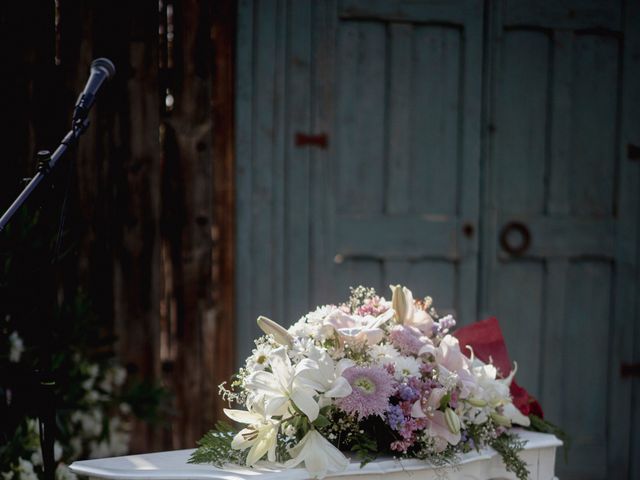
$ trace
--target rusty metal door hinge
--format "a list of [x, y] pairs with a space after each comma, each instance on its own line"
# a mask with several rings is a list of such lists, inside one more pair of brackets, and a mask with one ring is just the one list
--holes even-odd
[[622, 363], [620, 369], [621, 377], [625, 378], [632, 377], [636, 377], [634, 378], [640, 377], [640, 363], [628, 364]]
[[312, 146], [318, 147], [324, 149], [328, 148], [328, 137], [326, 133], [316, 134], [308, 134], [297, 132], [295, 135], [295, 144], [297, 147]]

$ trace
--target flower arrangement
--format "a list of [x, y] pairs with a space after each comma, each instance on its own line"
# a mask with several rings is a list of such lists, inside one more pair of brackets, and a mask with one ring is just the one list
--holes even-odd
[[514, 425], [529, 426], [531, 420], [514, 405], [509, 388], [517, 368], [502, 373], [491, 363], [484, 363], [474, 356], [472, 349], [463, 349], [451, 332], [456, 323], [451, 315], [439, 317], [430, 297], [415, 301], [410, 290], [399, 285], [391, 287], [392, 299], [387, 301], [370, 288], [356, 287], [346, 303], [318, 307], [287, 329], [262, 316], [257, 321], [266, 335], [256, 340], [256, 347], [229, 387], [220, 385], [223, 397], [243, 408], [225, 410], [226, 416], [245, 427], [238, 430], [222, 422], [203, 438], [190, 461], [194, 463], [211, 463], [220, 466], [230, 462], [252, 466], [262, 459], [286, 469], [304, 464], [310, 476], [316, 478], [343, 471], [350, 461], [344, 452], [352, 452], [365, 464], [380, 455], [423, 459], [439, 466], [454, 464], [460, 454], [492, 445], [501, 455], [507, 467], [521, 479], [527, 478], [527, 467], [516, 455], [523, 445], [508, 429]]

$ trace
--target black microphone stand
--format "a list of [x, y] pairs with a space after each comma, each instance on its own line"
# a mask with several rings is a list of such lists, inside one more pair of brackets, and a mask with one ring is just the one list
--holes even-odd
[[[40, 346], [38, 379], [39, 383], [39, 422], [42, 456], [45, 480], [55, 480], [55, 468], [54, 447], [56, 422], [55, 397], [56, 382], [53, 374], [52, 361], [51, 340], [53, 329], [49, 323], [48, 331], [43, 336], [44, 340]], [[42, 186], [51, 185], [54, 172], [69, 149], [75, 146], [88, 127], [89, 121], [85, 115], [80, 115], [73, 119], [71, 130], [66, 134], [57, 148], [50, 156], [48, 151], [38, 151], [38, 159], [37, 172], [0, 219], [0, 233], [2, 232], [18, 210]], [[58, 263], [67, 197], [65, 195], [58, 225], [58, 233], [52, 263]], [[65, 189], [68, 189], [69, 177], [67, 173]], [[47, 190], [45, 187], [39, 190]]]

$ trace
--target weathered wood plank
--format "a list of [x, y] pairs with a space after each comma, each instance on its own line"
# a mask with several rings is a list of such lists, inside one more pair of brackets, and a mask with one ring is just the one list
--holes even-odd
[[243, 364], [248, 352], [247, 337], [251, 337], [253, 332], [253, 321], [248, 320], [255, 314], [252, 303], [245, 300], [253, 297], [253, 280], [255, 267], [251, 251], [252, 239], [254, 235], [253, 224], [253, 175], [253, 158], [254, 144], [253, 140], [254, 112], [254, 101], [253, 94], [255, 74], [253, 61], [254, 29], [254, 19], [257, 14], [254, 9], [254, 2], [247, 0], [241, 0], [238, 4], [236, 63], [235, 69], [238, 80], [236, 94], [236, 139], [235, 143], [236, 157], [236, 215], [237, 229], [235, 267], [236, 271], [236, 295], [235, 305], [237, 317], [236, 353], [235, 360], [236, 365]]
[[[213, 137], [212, 141], [214, 194], [214, 224], [212, 228], [212, 237], [215, 231], [215, 241], [213, 267], [213, 300], [216, 308], [213, 325], [208, 321], [203, 329], [203, 341], [206, 345], [210, 338], [214, 338], [214, 348], [205, 348], [205, 364], [213, 367], [212, 382], [207, 382], [206, 389], [213, 388], [214, 410], [218, 418], [223, 418], [222, 409], [228, 405], [217, 393], [217, 386], [230, 378], [234, 370], [234, 337], [238, 329], [235, 305], [236, 291], [235, 284], [236, 270], [234, 264], [236, 257], [236, 229], [237, 213], [236, 206], [235, 123], [235, 106], [236, 76], [235, 72], [237, 7], [236, 2], [230, 1], [215, 2], [212, 6], [212, 19], [211, 32], [214, 55], [212, 106]], [[205, 397], [210, 398], [211, 393], [207, 390]]]
[[413, 215], [377, 216], [371, 215], [363, 216], [341, 215], [336, 217], [335, 246], [337, 253], [345, 257], [352, 256], [366, 256], [380, 258], [396, 259], [435, 258], [458, 259], [460, 255], [456, 241], [458, 226], [457, 221], [445, 218], [436, 218], [432, 219]]
[[409, 213], [410, 203], [410, 186], [411, 145], [410, 141], [411, 133], [412, 56], [413, 50], [413, 27], [409, 24], [392, 24], [388, 26], [389, 44], [389, 76], [388, 112], [389, 120], [386, 166], [387, 166], [385, 201], [386, 213], [391, 214], [404, 214]]
[[[382, 212], [384, 208], [384, 178], [386, 110], [384, 103], [387, 73], [386, 56], [379, 53], [386, 52], [387, 42], [385, 25], [371, 22], [357, 22], [355, 26], [350, 26], [341, 38], [345, 39], [345, 54], [353, 55], [348, 61], [354, 63], [348, 68], [356, 68], [352, 75], [347, 69], [340, 85], [349, 85], [348, 90], [341, 95], [339, 102], [339, 120], [342, 133], [339, 138], [338, 174], [343, 179], [338, 201], [338, 211], [357, 213]], [[342, 124], [352, 114], [354, 118], [352, 123]], [[341, 62], [343, 68], [348, 66]]]
[[540, 385], [540, 401], [544, 409], [545, 417], [558, 425], [562, 425], [567, 406], [566, 376], [567, 372], [566, 357], [569, 353], [566, 347], [567, 324], [568, 309], [572, 308], [567, 297], [567, 290], [569, 263], [568, 259], [555, 259], [547, 262], [545, 277], [544, 306], [541, 362], [538, 374]]
[[163, 197], [163, 206], [166, 210], [163, 226], [164, 239], [170, 253], [165, 261], [170, 263], [170, 300], [175, 303], [173, 346], [173, 371], [167, 376], [174, 390], [177, 414], [172, 423], [173, 448], [192, 446], [216, 419], [215, 410], [217, 390], [212, 384], [215, 371], [215, 360], [208, 354], [209, 346], [216, 339], [205, 337], [212, 331], [215, 315], [212, 292], [213, 286], [213, 248], [212, 225], [214, 220], [211, 103], [211, 70], [213, 55], [210, 38], [211, 10], [196, 0], [185, 0], [173, 4], [173, 23], [174, 35], [166, 64], [170, 70], [160, 91], [170, 90], [175, 103], [166, 109], [163, 124], [165, 141], [163, 153], [165, 184], [172, 185]]
[[523, 213], [542, 213], [544, 206], [544, 171], [546, 152], [545, 128], [547, 117], [547, 85], [549, 58], [549, 39], [547, 33], [535, 31], [510, 31], [505, 33], [503, 68], [497, 103], [496, 159], [498, 163], [494, 165], [497, 182], [497, 202], [504, 211]]
[[[289, 94], [287, 55], [291, 30], [289, 26], [290, 4], [287, 0], [277, 0], [275, 4], [275, 67], [274, 87], [271, 108], [268, 113], [272, 116], [272, 125], [271, 140], [273, 144], [273, 152], [270, 166], [266, 164], [260, 166], [261, 170], [271, 168], [272, 222], [271, 229], [271, 250], [267, 253], [271, 258], [271, 272], [265, 272], [265, 277], [271, 276], [271, 281], [268, 285], [268, 294], [272, 301], [271, 312], [272, 318], [284, 320], [285, 303], [289, 303], [285, 297], [286, 248], [284, 232], [289, 205], [286, 204], [287, 183], [285, 158], [288, 141], [286, 137], [286, 127], [289, 105], [286, 99]], [[258, 248], [265, 248], [260, 240]]]
[[284, 174], [286, 195], [284, 207], [285, 211], [284, 235], [285, 249], [283, 261], [285, 266], [284, 279], [285, 298], [283, 307], [284, 315], [283, 321], [292, 322], [312, 308], [309, 301], [310, 290], [310, 223], [314, 221], [310, 215], [310, 191], [313, 180], [310, 175], [311, 147], [300, 147], [295, 145], [295, 132], [313, 133], [311, 121], [312, 20], [311, 1], [291, 1], [288, 22], [288, 54], [286, 59], [287, 71], [287, 119], [285, 128], [286, 134], [286, 166]]
[[452, 0], [444, 2], [391, 2], [384, 0], [340, 0], [338, 13], [341, 18], [380, 20], [387, 21], [428, 23], [462, 24], [469, 19], [467, 7], [471, 4], [477, 3], [473, 0]]
[[461, 60], [463, 56], [461, 37], [461, 30], [449, 27], [433, 26], [416, 26], [413, 54], [414, 67], [413, 71], [411, 152], [412, 156], [410, 183], [411, 208], [416, 213], [456, 215], [459, 210], [459, 191], [465, 188], [457, 183], [461, 180], [459, 161], [464, 153], [460, 151], [463, 142], [460, 136], [461, 108], [464, 103], [461, 93]]
[[547, 168], [546, 211], [553, 215], [564, 215], [569, 214], [569, 181], [571, 158], [574, 153], [571, 144], [573, 123], [571, 118], [573, 98], [572, 90], [574, 78], [573, 65], [573, 32], [557, 31], [553, 33], [553, 66], [553, 71], [551, 91], [550, 131], [549, 135], [550, 149]]
[[[386, 169], [385, 210], [387, 214], [407, 214], [410, 210], [410, 199], [411, 145], [411, 114], [413, 34], [413, 27], [409, 24], [392, 24], [387, 27], [389, 50], [389, 62], [388, 73], [389, 77], [388, 94], [388, 126], [386, 134], [386, 156], [385, 163]], [[384, 283], [388, 285], [406, 282], [410, 265], [407, 261], [397, 260], [386, 260], [384, 264]]]
[[616, 162], [602, 160], [612, 158], [616, 148], [618, 104], [617, 94], [619, 71], [618, 61], [619, 47], [617, 38], [600, 35], [580, 34], [575, 36], [574, 63], [574, 81], [572, 111], [572, 135], [570, 171], [573, 180], [568, 184], [571, 212], [581, 215], [608, 216], [614, 213], [614, 189]]
[[[497, 278], [495, 287], [500, 292], [493, 311], [498, 318], [506, 340], [512, 360], [518, 362], [518, 382], [535, 396], [539, 394], [539, 377], [541, 357], [541, 320], [543, 313], [544, 299], [543, 295], [544, 267], [543, 262], [529, 261], [524, 261], [517, 263], [507, 263], [503, 265]], [[521, 298], [527, 298], [523, 305]]]
[[[338, 159], [357, 159], [360, 139], [354, 136], [358, 130], [358, 99], [363, 95], [358, 90], [357, 80], [358, 76], [359, 48], [359, 28], [356, 22], [340, 22], [336, 33], [337, 51], [336, 74], [338, 87], [336, 94], [336, 120], [337, 126], [333, 129], [337, 144], [335, 151]], [[337, 211], [344, 211], [349, 208], [356, 194], [353, 187], [353, 180], [349, 175], [345, 162], [332, 162], [332, 180], [336, 181], [335, 198], [335, 207]]]
[[458, 282], [459, 274], [456, 268], [456, 263], [446, 261], [431, 260], [427, 261], [417, 261], [411, 262], [410, 270], [406, 282], [410, 289], [411, 288], [415, 298], [423, 298], [430, 295], [433, 298], [435, 306], [440, 315], [451, 314], [459, 320], [458, 313], [460, 313], [460, 304], [469, 301], [465, 298], [457, 298], [458, 289], [456, 283]]
[[[573, 33], [565, 31], [554, 31], [553, 36], [551, 99], [549, 135], [549, 155], [547, 159], [546, 214], [564, 217], [569, 214], [569, 196], [567, 186], [569, 182], [569, 167], [571, 160], [571, 116], [573, 67]], [[567, 397], [565, 380], [566, 364], [566, 350], [564, 342], [568, 310], [567, 289], [569, 263], [568, 259], [555, 257], [546, 259], [544, 308], [541, 369], [539, 373], [540, 381], [540, 400], [545, 409], [545, 416], [558, 424], [562, 423]], [[556, 248], [549, 248], [550, 252]]]
[[326, 132], [330, 139], [327, 150], [315, 149], [311, 152], [311, 185], [310, 214], [313, 219], [310, 225], [311, 276], [310, 285], [310, 301], [313, 306], [335, 301], [338, 293], [335, 289], [333, 256], [336, 250], [331, 246], [333, 235], [333, 223], [331, 219], [335, 210], [335, 195], [327, 195], [334, 187], [335, 180], [332, 174], [332, 161], [337, 155], [337, 144], [338, 132], [335, 125], [336, 105], [336, 64], [337, 24], [335, 0], [329, 0], [322, 2], [312, 2], [313, 21], [312, 28], [313, 67], [312, 72], [312, 124], [315, 132]]
[[[608, 345], [603, 344], [603, 340], [609, 338], [610, 325], [607, 320], [611, 311], [610, 291], [612, 279], [611, 264], [603, 262], [581, 261], [571, 263], [568, 273], [567, 290], [568, 314], [566, 318], [564, 342], [564, 355], [566, 372], [573, 372], [565, 375], [564, 391], [567, 395], [562, 399], [563, 411], [562, 424], [572, 439], [572, 451], [576, 453], [572, 461], [572, 474], [577, 478], [607, 478], [607, 449], [602, 446], [607, 434], [607, 390], [605, 386], [610, 384], [611, 369], [603, 359], [608, 356]], [[589, 395], [584, 395], [585, 384], [592, 387]]]
[[[612, 371], [618, 372], [620, 363], [640, 363], [640, 329], [639, 324], [640, 300], [640, 163], [628, 160], [628, 145], [640, 145], [640, 113], [635, 105], [640, 105], [640, 32], [640, 3], [626, 0], [623, 4], [625, 14], [624, 23], [624, 49], [621, 61], [624, 68], [622, 73], [620, 94], [620, 131], [617, 149], [618, 173], [616, 200], [616, 214], [618, 221], [616, 248], [616, 274], [613, 304], [613, 319], [609, 326], [611, 338], [609, 363]], [[612, 477], [633, 479], [640, 477], [640, 413], [637, 408], [640, 397], [640, 379], [626, 379], [608, 384], [607, 469]]]
[[[498, 225], [503, 229], [510, 221], [516, 221], [524, 224], [529, 231], [531, 240], [530, 246], [522, 255], [527, 258], [550, 258], [590, 256], [594, 257], [611, 258], [615, 257], [615, 247], [616, 237], [615, 228], [616, 221], [610, 218], [598, 218], [578, 216], [519, 215], [503, 214], [498, 216]], [[509, 259], [507, 252], [501, 250], [497, 256], [502, 259]]]
[[251, 142], [255, 145], [252, 154], [252, 202], [250, 206], [252, 216], [251, 241], [249, 254], [252, 261], [254, 274], [250, 280], [251, 286], [251, 310], [249, 324], [243, 334], [238, 336], [238, 348], [241, 355], [246, 357], [251, 348], [249, 339], [259, 336], [259, 330], [254, 322], [259, 313], [271, 317], [275, 315], [275, 304], [277, 300], [272, 291], [274, 260], [273, 252], [279, 232], [274, 231], [275, 226], [274, 209], [274, 171], [273, 166], [277, 136], [276, 102], [275, 95], [278, 90], [277, 79], [278, 58], [277, 29], [279, 24], [277, 2], [273, 1], [266, 1], [256, 4], [254, 24], [255, 29], [252, 49], [260, 49], [260, 55], [254, 55], [254, 89], [252, 93], [255, 112]]
[[562, 30], [597, 29], [606, 29], [618, 31], [622, 28], [621, 22], [622, 18], [621, 2], [615, 2], [595, 0], [565, 0], [552, 2], [543, 0], [509, 0], [505, 5], [505, 25], [512, 27], [538, 27]]
[[346, 301], [349, 296], [349, 288], [361, 285], [368, 287], [373, 287], [378, 292], [385, 292], [388, 287], [383, 282], [383, 262], [379, 260], [356, 258], [358, 259], [346, 259], [337, 266], [335, 279], [337, 295], [331, 301], [331, 303]]
[[458, 209], [457, 213], [462, 224], [458, 236], [463, 258], [458, 266], [455, 297], [450, 305], [457, 305], [457, 318], [460, 325], [468, 324], [478, 319], [478, 286], [480, 214], [480, 190], [482, 167], [481, 153], [482, 135], [481, 121], [483, 104], [482, 89], [482, 74], [484, 63], [483, 56], [484, 22], [479, 19], [485, 17], [484, 8], [488, 8], [485, 2], [470, 2], [467, 7], [467, 20], [464, 26], [464, 38], [461, 62], [461, 77], [463, 99], [459, 107], [461, 111], [458, 115], [458, 128], [460, 132], [457, 161], [459, 166], [458, 181]]

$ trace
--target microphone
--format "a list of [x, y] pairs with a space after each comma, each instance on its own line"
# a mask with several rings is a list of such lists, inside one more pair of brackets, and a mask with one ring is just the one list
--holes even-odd
[[73, 123], [74, 125], [85, 120], [89, 112], [95, 101], [96, 94], [104, 82], [114, 76], [116, 71], [113, 63], [108, 58], [98, 58], [91, 63], [90, 76], [83, 91], [78, 98], [73, 113]]

